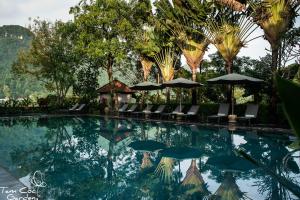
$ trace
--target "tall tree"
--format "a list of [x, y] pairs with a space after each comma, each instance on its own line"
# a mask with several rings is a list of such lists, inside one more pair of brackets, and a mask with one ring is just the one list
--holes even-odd
[[79, 35], [77, 46], [81, 53], [97, 65], [106, 71], [109, 81], [112, 85], [111, 96], [111, 107], [116, 110], [114, 101], [115, 97], [113, 93], [113, 67], [117, 66], [125, 59], [129, 56], [132, 38], [134, 35], [135, 26], [134, 25], [135, 21], [133, 12], [135, 12], [134, 7], [136, 2], [133, 0], [128, 1], [122, 0], [82, 0], [79, 4], [71, 9], [71, 11], [74, 15]]
[[[218, 51], [222, 56], [225, 62], [225, 68], [228, 74], [232, 73], [233, 61], [235, 59], [241, 48], [245, 46], [248, 41], [247, 40], [251, 35], [251, 34], [255, 29], [254, 24], [245, 16], [236, 15], [237, 17], [234, 16], [230, 19], [226, 19], [222, 18], [218, 20], [214, 19], [215, 20], [208, 20], [206, 27], [205, 34], [209, 40], [218, 50]], [[230, 102], [232, 101], [232, 93], [231, 86], [229, 86], [227, 92], [227, 101]]]
[[[172, 37], [176, 38], [175, 40], [185, 58], [187, 63], [191, 70], [192, 74], [192, 80], [196, 82], [196, 75], [202, 61], [205, 53], [210, 42], [203, 36], [203, 32], [202, 28], [205, 20], [210, 10], [207, 4], [205, 3], [198, 4], [198, 10], [193, 12], [194, 16], [196, 16], [196, 19], [186, 14], [191, 10], [192, 6], [189, 2], [178, 1], [174, 1], [172, 5], [169, 1], [164, 0], [162, 1], [158, 1], [156, 5], [157, 5], [162, 12], [163, 16], [161, 22], [172, 32]], [[192, 95], [192, 99], [193, 105], [197, 103], [196, 93], [196, 89], [194, 89]]]
[[[174, 50], [170, 48], [164, 48], [166, 49], [162, 49], [160, 53], [156, 54], [154, 57], [157, 64], [161, 72], [162, 77], [164, 82], [170, 81], [173, 80], [175, 72], [176, 56]], [[167, 102], [171, 101], [170, 100], [170, 93], [168, 89], [167, 91]]]
[[277, 93], [275, 84], [274, 79], [276, 72], [279, 66], [279, 49], [283, 34], [289, 30], [293, 25], [296, 17], [299, 10], [300, 2], [296, 0], [263, 0], [259, 1], [256, 1], [252, 4], [254, 21], [263, 29], [265, 38], [270, 44], [272, 53], [272, 63], [271, 67], [273, 75], [272, 82], [273, 84], [271, 92], [271, 103], [270, 112], [274, 112], [276, 109], [277, 97]]
[[243, 16], [233, 21], [222, 18], [219, 20], [209, 20], [207, 23], [207, 27], [205, 33], [206, 36], [213, 45], [217, 48], [219, 52], [222, 56], [225, 62], [225, 66], [227, 73], [232, 73], [232, 69], [233, 61], [236, 57], [242, 47], [244, 47], [251, 40], [248, 40], [252, 33], [256, 28], [252, 22], [251, 22], [247, 17]]
[[31, 29], [34, 35], [29, 51], [19, 51], [18, 58], [13, 65], [13, 71], [18, 74], [28, 74], [33, 75], [46, 84], [47, 89], [55, 92], [58, 98], [58, 103], [61, 104], [67, 93], [74, 82], [74, 72], [79, 63], [78, 58], [74, 50], [73, 39], [74, 35], [72, 34], [74, 27], [72, 22], [64, 23], [58, 20], [54, 23], [44, 21], [34, 20]]
[[151, 1], [149, 0], [141, 0], [143, 1], [138, 1], [138, 2], [135, 6], [135, 13], [134, 11], [136, 22], [136, 28], [134, 42], [134, 47], [133, 47], [136, 53], [138, 54], [140, 63], [141, 63], [143, 74], [143, 81], [147, 81], [154, 63], [154, 61], [153, 56], [157, 53], [158, 53], [160, 49], [156, 43], [154, 30], [153, 23], [154, 19], [154, 15], [152, 13], [152, 8]]

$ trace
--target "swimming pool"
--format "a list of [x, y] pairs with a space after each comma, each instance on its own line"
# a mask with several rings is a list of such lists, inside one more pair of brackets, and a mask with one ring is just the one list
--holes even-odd
[[[14, 118], [0, 119], [0, 167], [5, 169], [13, 176], [26, 185], [37, 186], [38, 194], [41, 199], [210, 199], [240, 199], [244, 198], [257, 199], [287, 199], [296, 197], [278, 182], [276, 178], [264, 170], [236, 154], [235, 149], [241, 149], [257, 161], [279, 175], [296, 184], [300, 180], [299, 173], [299, 158], [292, 158], [284, 162], [284, 158], [290, 150], [291, 141], [288, 136], [271, 134], [255, 131], [230, 131], [225, 128], [220, 129], [170, 123], [137, 121], [129, 119], [106, 119], [98, 117], [30, 117], [26, 118]], [[5, 187], [6, 183], [2, 180], [0, 187]]]

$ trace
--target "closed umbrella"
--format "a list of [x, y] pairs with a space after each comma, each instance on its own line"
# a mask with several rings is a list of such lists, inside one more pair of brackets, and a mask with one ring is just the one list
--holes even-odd
[[[247, 76], [235, 73], [230, 73], [232, 74], [229, 74], [214, 78], [213, 78], [206, 81], [210, 84], [229, 84], [233, 86], [232, 89], [232, 94], [233, 94], [234, 90], [234, 85], [244, 85], [242, 84], [253, 85], [261, 84], [264, 82], [263, 80]], [[234, 106], [233, 95], [232, 96], [231, 99], [232, 111], [231, 109], [233, 115], [234, 112]]]
[[178, 78], [167, 82], [165, 82], [161, 85], [164, 87], [179, 88], [180, 88], [180, 109], [181, 111], [182, 94], [182, 88], [191, 88], [203, 86], [203, 84], [193, 81], [183, 78]]

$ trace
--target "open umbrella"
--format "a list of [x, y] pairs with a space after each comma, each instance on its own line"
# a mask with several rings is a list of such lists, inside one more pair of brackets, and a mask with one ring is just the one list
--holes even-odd
[[163, 88], [161, 84], [158, 84], [150, 82], [142, 82], [140, 83], [139, 83], [131, 87], [130, 88], [130, 89], [135, 90], [147, 91], [154, 90], [158, 90]]
[[[255, 85], [260, 84], [264, 82], [263, 80], [247, 76], [239, 74], [234, 73], [230, 73], [232, 74], [229, 74], [214, 78], [208, 80], [206, 81], [210, 84], [228, 84], [233, 85], [232, 90], [232, 94], [233, 94], [234, 90], [234, 85], [240, 85], [244, 84], [251, 85]], [[231, 109], [233, 115], [234, 112], [234, 106], [233, 95], [232, 96], [231, 99], [232, 111]]]
[[142, 82], [140, 83], [139, 83], [131, 87], [130, 88], [130, 89], [135, 90], [155, 90], [162, 89], [162, 85], [154, 83], [148, 82]]
[[203, 86], [203, 84], [196, 82], [183, 78], [178, 78], [167, 82], [165, 82], [161, 85], [164, 87], [179, 88], [180, 88], [180, 108], [181, 110], [182, 93], [182, 88], [191, 88]]
[[136, 141], [129, 144], [128, 146], [132, 148], [137, 151], [153, 152], [159, 150], [165, 149], [166, 147], [166, 145], [162, 143], [156, 141], [150, 140], [147, 140], [143, 141]]
[[160, 152], [162, 156], [163, 157], [174, 158], [178, 160], [190, 159], [195, 158], [199, 158], [202, 154], [203, 153], [199, 150], [194, 148], [188, 147], [172, 147], [161, 150]]

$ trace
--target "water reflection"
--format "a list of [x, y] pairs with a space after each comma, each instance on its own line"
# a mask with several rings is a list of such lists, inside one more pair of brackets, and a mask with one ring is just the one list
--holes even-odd
[[[248, 197], [254, 199], [291, 199], [295, 197], [273, 177], [260, 168], [253, 165], [248, 161], [236, 155], [234, 149], [238, 147], [243, 149], [256, 160], [282, 176], [295, 183], [299, 180], [299, 172], [298, 161], [294, 159], [289, 159], [286, 165], [282, 165], [285, 155], [290, 151], [287, 147], [291, 142], [285, 138], [273, 138], [260, 137], [260, 133], [254, 133], [242, 131], [229, 131], [225, 129], [212, 129], [200, 127], [193, 125], [185, 125], [127, 120], [112, 120], [89, 117], [81, 118], [45, 118], [27, 119], [26, 122], [0, 122], [0, 138], [8, 137], [7, 130], [11, 134], [9, 144], [4, 139], [0, 139], [0, 148], [10, 152], [1, 155], [0, 164], [11, 170], [18, 177], [30, 176], [38, 170], [45, 174], [45, 181], [48, 185], [40, 194], [46, 199], [206, 199], [242, 199]], [[26, 134], [29, 138], [22, 138], [21, 134]], [[33, 138], [31, 142], [25, 142], [21, 140], [29, 140]]]

